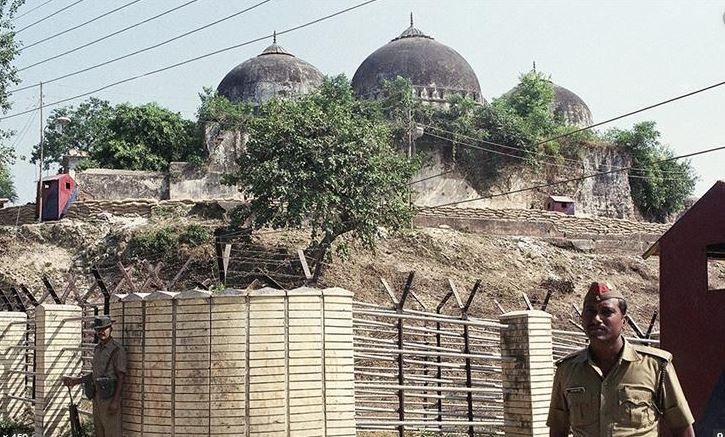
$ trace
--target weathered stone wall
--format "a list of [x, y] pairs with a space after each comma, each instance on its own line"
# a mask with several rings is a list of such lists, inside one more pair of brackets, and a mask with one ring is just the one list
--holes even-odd
[[587, 151], [587, 156], [578, 164], [560, 164], [545, 166], [542, 171], [535, 171], [527, 167], [509, 166], [497, 179], [492, 181], [487, 192], [478, 192], [463, 175], [444, 155], [444, 146], [438, 146], [438, 153], [425, 152], [431, 159], [414, 179], [420, 181], [412, 185], [417, 193], [414, 201], [416, 205], [428, 207], [463, 201], [459, 206], [465, 208], [532, 208], [543, 209], [548, 195], [565, 195], [575, 199], [577, 212], [589, 215], [635, 219], [635, 209], [632, 201], [627, 171], [616, 172], [566, 184], [560, 184], [536, 190], [528, 190], [485, 199], [478, 199], [483, 196], [526, 189], [533, 186], [544, 185], [553, 181], [593, 174], [629, 166], [630, 157], [610, 147], [590, 147]]
[[85, 199], [113, 200], [134, 199], [150, 199], [161, 200], [169, 198], [168, 175], [163, 172], [139, 171], [104, 169], [89, 169], [82, 172], [76, 173], [75, 179], [80, 189], [80, 198]]
[[211, 165], [209, 168], [199, 168], [189, 163], [183, 162], [175, 162], [170, 164], [169, 175], [169, 198], [174, 200], [185, 199], [192, 199], [196, 200], [209, 199], [244, 199], [244, 195], [239, 191], [237, 187], [223, 184], [222, 179], [224, 171], [213, 170]]
[[560, 213], [531, 209], [494, 209], [458, 208], [449, 207], [445, 208], [426, 208], [420, 209], [414, 219], [414, 225], [425, 227], [435, 227], [444, 226], [463, 231], [495, 235], [515, 235], [548, 238], [555, 242], [560, 239], [563, 244], [572, 244], [576, 247], [580, 245], [587, 250], [607, 250], [612, 249], [643, 252], [670, 228], [671, 224], [650, 223], [603, 217], [583, 217], [571, 216]]

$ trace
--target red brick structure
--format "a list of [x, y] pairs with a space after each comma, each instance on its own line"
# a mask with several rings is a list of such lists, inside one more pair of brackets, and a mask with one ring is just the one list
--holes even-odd
[[660, 331], [662, 347], [674, 354], [674, 362], [684, 391], [696, 420], [695, 424], [697, 435], [711, 436], [714, 430], [725, 429], [725, 290], [711, 286], [715, 284], [722, 288], [721, 280], [714, 268], [718, 262], [720, 270], [725, 264], [725, 181], [719, 181], [705, 194], [651, 247], [643, 254], [644, 259], [654, 254], [660, 256]]
[[42, 221], [49, 221], [58, 220], [64, 216], [70, 206], [77, 198], [77, 194], [76, 184], [73, 178], [67, 174], [60, 174], [55, 176], [43, 178], [42, 195]]

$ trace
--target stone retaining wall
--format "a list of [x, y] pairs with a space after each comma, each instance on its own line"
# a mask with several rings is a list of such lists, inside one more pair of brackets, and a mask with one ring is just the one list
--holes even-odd
[[555, 244], [568, 244], [576, 246], [585, 242], [591, 249], [604, 250], [613, 249], [635, 251], [644, 251], [668, 230], [671, 224], [640, 222], [614, 218], [570, 216], [565, 214], [532, 209], [425, 208], [420, 210], [413, 221], [415, 225], [423, 227], [435, 227], [446, 226], [458, 230], [470, 232], [497, 235], [512, 235], [548, 238]]

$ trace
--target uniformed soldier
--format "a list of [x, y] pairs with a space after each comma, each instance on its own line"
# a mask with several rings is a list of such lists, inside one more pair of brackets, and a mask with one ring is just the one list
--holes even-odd
[[120, 405], [124, 380], [127, 370], [126, 352], [118, 341], [111, 337], [113, 320], [107, 314], [94, 319], [94, 328], [99, 341], [94, 350], [92, 366], [92, 373], [79, 377], [63, 377], [64, 385], [71, 386], [87, 382], [93, 392], [93, 412], [95, 432], [97, 437], [122, 437], [122, 429]]
[[674, 436], [694, 436], [692, 424], [694, 420], [682, 391], [672, 363], [672, 355], [664, 350], [631, 344], [621, 335], [626, 322], [625, 317], [627, 306], [622, 294], [603, 283], [592, 283], [585, 297], [582, 322], [589, 340], [589, 346], [558, 361], [553, 385], [552, 396], [547, 423], [550, 428], [550, 436], [566, 436], [571, 432], [575, 436], [658, 436], [657, 425], [661, 417]]

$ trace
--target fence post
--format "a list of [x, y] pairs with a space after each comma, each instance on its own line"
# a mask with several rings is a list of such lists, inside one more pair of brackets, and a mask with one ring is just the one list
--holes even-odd
[[553, 368], [551, 316], [542, 310], [509, 312], [500, 316], [500, 322], [507, 326], [500, 331], [502, 363], [502, 378], [504, 401], [504, 431], [506, 436], [548, 436], [549, 430], [545, 423], [547, 417], [553, 379]]
[[[62, 385], [61, 377], [65, 375], [78, 376], [82, 366], [80, 345], [82, 338], [82, 312], [80, 307], [75, 305], [41, 304], [36, 309], [35, 319], [36, 327], [36, 380], [35, 437], [53, 437], [65, 435], [69, 428], [67, 407], [69, 402], [67, 391]], [[79, 399], [80, 386], [77, 386], [75, 398]]]
[[398, 329], [398, 345], [399, 353], [397, 358], [398, 370], [398, 384], [400, 387], [398, 393], [398, 412], [400, 423], [398, 427], [398, 433], [399, 437], [404, 437], [405, 429], [404, 420], [405, 422], [405, 392], [404, 388], [405, 384], [404, 368], [405, 364], [404, 353], [405, 344], [404, 339], [404, 321], [403, 316], [405, 303], [410, 292], [415, 272], [411, 272], [408, 277], [401, 296], [397, 306], [397, 312], [402, 316], [398, 318], [397, 331]]
[[25, 344], [25, 337], [28, 326], [28, 320], [25, 312], [0, 312], [0, 418], [8, 418], [12, 420], [21, 420], [23, 415], [26, 410], [25, 406], [32, 407], [30, 403], [26, 403], [21, 399], [29, 397], [24, 374], [19, 373], [24, 363], [26, 355]]

